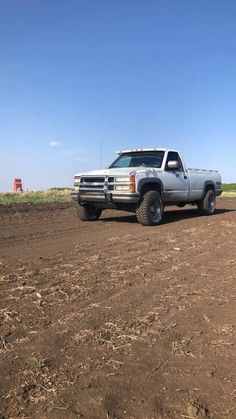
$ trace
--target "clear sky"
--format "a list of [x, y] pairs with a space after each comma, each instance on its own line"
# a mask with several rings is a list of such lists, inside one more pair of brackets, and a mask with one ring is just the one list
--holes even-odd
[[113, 160], [116, 150], [138, 147], [172, 147], [181, 151], [189, 167], [219, 169], [225, 182], [236, 181], [236, 0], [20, 0], [0, 0], [0, 190], [11, 190], [14, 177], [22, 177], [24, 188], [37, 189], [55, 186], [71, 186], [73, 174], [82, 170], [99, 168], [101, 141], [103, 145], [103, 165], [107, 164]]

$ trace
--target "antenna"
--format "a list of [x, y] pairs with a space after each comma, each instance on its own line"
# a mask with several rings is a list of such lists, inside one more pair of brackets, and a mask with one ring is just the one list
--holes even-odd
[[101, 140], [100, 145], [100, 169], [104, 168], [103, 167], [103, 140]]

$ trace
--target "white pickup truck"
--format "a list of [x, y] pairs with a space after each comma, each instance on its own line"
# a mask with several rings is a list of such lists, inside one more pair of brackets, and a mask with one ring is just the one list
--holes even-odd
[[139, 223], [146, 226], [159, 224], [162, 220], [165, 206], [174, 205], [181, 207], [187, 204], [196, 205], [200, 213], [209, 215], [214, 213], [216, 197], [221, 194], [221, 178], [218, 171], [194, 169], [187, 169], [184, 161], [178, 151], [166, 149], [152, 148], [154, 149], [137, 149], [118, 152], [118, 157], [107, 169], [90, 171], [74, 175], [74, 189], [71, 196], [75, 201], [77, 214], [81, 220], [86, 221], [97, 220], [104, 209], [114, 209], [135, 212]]

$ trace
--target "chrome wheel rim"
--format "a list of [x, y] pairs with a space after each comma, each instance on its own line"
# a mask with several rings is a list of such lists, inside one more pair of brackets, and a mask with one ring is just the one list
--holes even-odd
[[161, 220], [162, 214], [162, 209], [161, 205], [157, 203], [153, 203], [150, 207], [150, 213], [153, 221], [155, 222], [159, 222]]
[[209, 196], [208, 203], [208, 209], [211, 213], [214, 209], [214, 207], [215, 201], [214, 203], [215, 199], [214, 201], [214, 196]]

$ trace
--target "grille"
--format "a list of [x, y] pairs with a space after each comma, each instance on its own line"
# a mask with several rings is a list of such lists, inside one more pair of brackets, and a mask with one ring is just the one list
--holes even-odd
[[113, 181], [114, 183], [114, 177], [111, 177], [105, 178], [105, 176], [99, 177], [92, 176], [86, 177], [87, 176], [82, 176], [80, 180], [80, 190], [82, 193], [91, 192], [103, 192], [104, 190], [105, 185], [106, 185], [108, 190], [114, 190]]
[[103, 177], [82, 177], [81, 179], [83, 183], [101, 183], [105, 184], [104, 183], [105, 178]]
[[114, 190], [114, 186], [113, 185], [114, 181], [114, 177], [108, 177], [108, 190]]
[[85, 192], [88, 191], [100, 191], [104, 189], [105, 177], [81, 177], [80, 184], [80, 190]]

